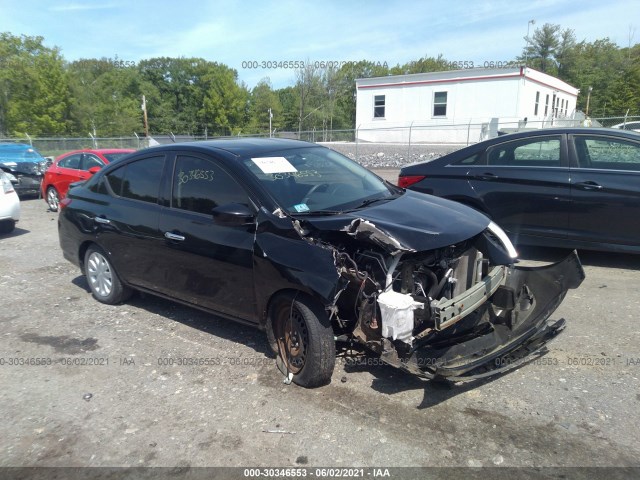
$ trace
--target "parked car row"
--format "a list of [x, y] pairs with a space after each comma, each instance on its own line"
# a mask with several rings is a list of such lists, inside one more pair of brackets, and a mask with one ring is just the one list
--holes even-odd
[[264, 330], [286, 380], [311, 388], [328, 383], [334, 369], [337, 338], [379, 357], [382, 361], [425, 378], [472, 379], [511, 369], [563, 331], [565, 321], [550, 319], [569, 289], [577, 288], [585, 276], [575, 251], [559, 263], [538, 267], [518, 267], [515, 243], [640, 252], [640, 231], [635, 219], [640, 211], [640, 135], [617, 129], [543, 129], [507, 135], [468, 147], [436, 160], [402, 168], [397, 187], [333, 150], [306, 142], [278, 139], [236, 139], [159, 146], [109, 159], [106, 152], [71, 152], [57, 159], [47, 172], [41, 188], [51, 209], [61, 209], [57, 220], [63, 256], [81, 269], [96, 300], [110, 305], [125, 301], [137, 290], [172, 299]]
[[565, 321], [549, 319], [569, 289], [577, 287], [585, 276], [575, 252], [559, 263], [535, 268], [514, 266], [517, 254], [507, 235], [486, 216], [464, 205], [395, 186], [333, 150], [304, 142], [280, 139], [234, 139], [160, 146], [142, 150], [107, 165], [82, 184], [72, 187], [60, 203], [59, 234], [63, 256], [81, 269], [96, 300], [110, 305], [125, 301], [135, 289], [165, 297], [265, 330], [285, 379], [310, 388], [330, 382], [336, 356], [336, 337], [366, 350], [386, 363], [427, 378], [470, 379], [511, 368], [563, 330]]

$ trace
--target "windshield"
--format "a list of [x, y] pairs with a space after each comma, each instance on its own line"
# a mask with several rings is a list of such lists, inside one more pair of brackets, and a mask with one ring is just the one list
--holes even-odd
[[17, 163], [26, 162], [41, 162], [46, 161], [38, 152], [32, 148], [26, 148], [19, 146], [10, 146], [0, 147], [0, 163], [13, 162]]
[[339, 212], [364, 206], [374, 201], [393, 198], [396, 193], [379, 178], [365, 168], [334, 151], [323, 147], [309, 147], [268, 153], [268, 155], [246, 159], [244, 163], [283, 209], [292, 214], [309, 214], [327, 212]]

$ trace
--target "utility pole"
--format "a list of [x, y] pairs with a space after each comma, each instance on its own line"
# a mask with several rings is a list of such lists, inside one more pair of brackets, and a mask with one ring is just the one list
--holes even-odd
[[273, 119], [272, 109], [270, 108], [268, 109], [269, 117], [269, 138], [273, 137], [272, 136], [272, 117]]
[[527, 45], [525, 49], [525, 67], [527, 67], [528, 59], [528, 52], [530, 40], [529, 35], [529, 29], [531, 25], [535, 24], [535, 21], [536, 20], [532, 19], [528, 21], [527, 30], [527, 38], [526, 36]]
[[587, 116], [588, 118], [590, 100], [590, 96], [593, 89], [592, 86], [589, 86], [588, 89], [588, 95], [587, 99], [585, 116]]
[[145, 137], [149, 137], [148, 120], [147, 114], [146, 99], [144, 94], [142, 97], [142, 103], [141, 108], [143, 112], [144, 127]]

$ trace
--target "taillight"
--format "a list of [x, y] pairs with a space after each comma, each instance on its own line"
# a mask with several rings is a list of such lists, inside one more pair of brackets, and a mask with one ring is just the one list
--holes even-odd
[[61, 210], [65, 208], [70, 204], [72, 200], [68, 197], [66, 197], [59, 201], [59, 209]]
[[399, 176], [398, 181], [398, 186], [402, 188], [407, 188], [412, 185], [417, 183], [427, 177], [423, 175], [410, 175], [408, 176]]

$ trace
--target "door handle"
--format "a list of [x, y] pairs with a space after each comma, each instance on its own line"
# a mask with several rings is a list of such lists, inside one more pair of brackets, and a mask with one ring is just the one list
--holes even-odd
[[603, 186], [598, 184], [598, 183], [591, 181], [587, 181], [585, 182], [581, 182], [574, 184], [574, 186], [580, 189], [585, 190], [602, 190]]
[[177, 241], [184, 241], [185, 239], [186, 238], [182, 235], [177, 234], [170, 232], [165, 232], [164, 237], [170, 240]]
[[110, 224], [110, 220], [106, 218], [102, 217], [95, 217], [94, 220], [97, 223], [103, 224], [107, 225]]
[[497, 180], [499, 177], [497, 175], [490, 173], [483, 173], [481, 174], [477, 174], [473, 175], [473, 178], [479, 180]]

